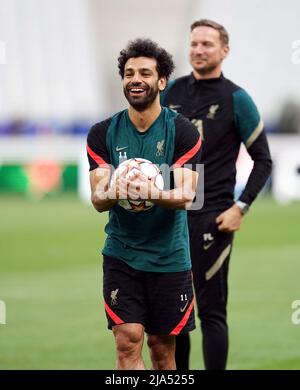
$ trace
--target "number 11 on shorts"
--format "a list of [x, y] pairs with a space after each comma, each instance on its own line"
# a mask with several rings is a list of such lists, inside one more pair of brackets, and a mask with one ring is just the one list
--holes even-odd
[[187, 294], [181, 294], [180, 297], [181, 297], [181, 301], [187, 301]]

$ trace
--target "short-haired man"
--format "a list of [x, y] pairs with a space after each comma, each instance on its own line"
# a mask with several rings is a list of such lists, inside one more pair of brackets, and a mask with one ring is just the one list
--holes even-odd
[[[203, 340], [203, 355], [206, 369], [225, 369], [228, 352], [227, 300], [228, 290], [227, 284], [229, 260], [233, 242], [233, 233], [240, 228], [243, 217], [270, 175], [272, 165], [266, 136], [263, 130], [263, 123], [253, 101], [246, 91], [224, 77], [221, 69], [223, 61], [229, 53], [229, 36], [224, 27], [214, 21], [202, 19], [195, 22], [191, 25], [189, 60], [193, 70], [191, 74], [171, 81], [161, 102], [182, 114], [198, 127], [203, 139], [203, 149], [201, 161], [204, 165], [204, 207], [199, 211], [188, 211], [193, 277], [199, 317], [201, 321]], [[254, 163], [253, 168], [245, 188], [238, 200], [234, 203], [234, 192], [236, 172], [236, 164], [241, 142], [245, 145]], [[189, 346], [189, 335], [182, 335], [177, 338], [176, 361], [178, 369], [188, 369]]]

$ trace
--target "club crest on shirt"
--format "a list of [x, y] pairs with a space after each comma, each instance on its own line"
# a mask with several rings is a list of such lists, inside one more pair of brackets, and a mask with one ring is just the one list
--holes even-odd
[[163, 156], [164, 154], [164, 147], [165, 141], [164, 139], [162, 140], [157, 142], [157, 147], [156, 156]]
[[217, 104], [215, 105], [211, 105], [209, 109], [209, 113], [207, 114], [207, 118], [209, 119], [213, 119], [211, 120], [215, 119], [215, 116], [217, 111], [219, 107], [219, 105]]

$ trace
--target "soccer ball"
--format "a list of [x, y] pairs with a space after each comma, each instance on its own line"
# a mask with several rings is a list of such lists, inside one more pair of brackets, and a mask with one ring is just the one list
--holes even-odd
[[[164, 184], [163, 176], [157, 166], [150, 161], [142, 158], [132, 158], [121, 163], [115, 171], [111, 179], [111, 183], [129, 167], [129, 170], [125, 177], [128, 178], [132, 177], [138, 172], [140, 172], [146, 177], [150, 180], [154, 180], [154, 184], [159, 190], [163, 190]], [[119, 206], [120, 206], [128, 211], [136, 213], [148, 210], [153, 207], [153, 203], [149, 201], [143, 200], [138, 200], [122, 199], [118, 201]]]

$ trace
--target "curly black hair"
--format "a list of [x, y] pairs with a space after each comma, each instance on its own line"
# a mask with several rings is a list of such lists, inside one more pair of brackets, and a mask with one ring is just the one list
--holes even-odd
[[164, 77], [168, 80], [175, 67], [172, 57], [166, 50], [162, 48], [156, 43], [149, 39], [143, 39], [139, 38], [128, 43], [127, 47], [120, 52], [120, 56], [118, 58], [118, 63], [119, 73], [122, 79], [124, 78], [124, 70], [126, 62], [131, 58], [144, 57], [152, 58], [156, 60], [157, 64], [157, 70], [159, 77]]

